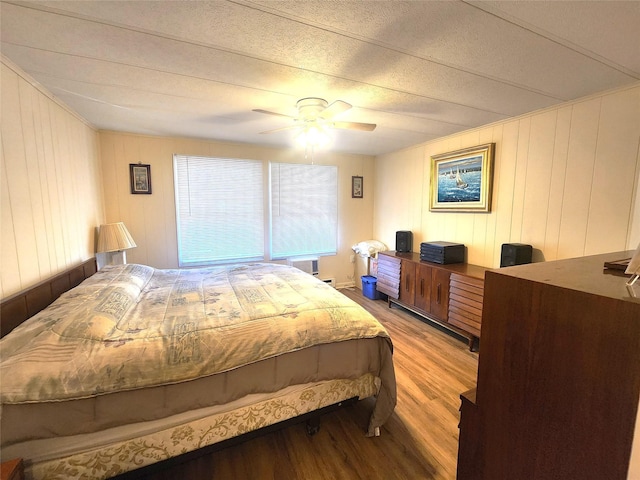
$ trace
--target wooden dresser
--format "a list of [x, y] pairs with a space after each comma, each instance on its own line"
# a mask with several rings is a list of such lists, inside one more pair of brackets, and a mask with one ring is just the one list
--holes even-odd
[[630, 258], [632, 251], [517, 266], [487, 272], [485, 277], [482, 333], [476, 393], [466, 392], [462, 398], [458, 468], [458, 480], [493, 480], [500, 479], [539, 480], [573, 479], [590, 480], [627, 480], [640, 394], [640, 297], [640, 284], [629, 290], [625, 285], [626, 277], [603, 272], [604, 262]]
[[484, 274], [487, 269], [466, 263], [444, 265], [421, 261], [419, 253], [403, 253], [392, 251], [379, 253], [378, 260], [377, 290], [388, 295], [390, 305], [394, 303], [418, 314], [467, 338], [471, 349], [475, 346], [480, 335]]

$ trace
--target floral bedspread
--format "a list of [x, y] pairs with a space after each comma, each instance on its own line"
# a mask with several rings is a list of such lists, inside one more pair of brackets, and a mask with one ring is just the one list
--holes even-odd
[[[24, 323], [0, 341], [1, 403], [45, 402], [85, 398], [117, 391], [169, 384], [210, 375], [316, 344], [380, 336], [390, 340], [383, 326], [365, 310], [329, 286], [296, 269], [281, 265], [263, 264], [218, 268], [161, 270], [141, 265], [129, 264], [105, 268], [62, 296], [49, 307]], [[395, 397], [395, 384], [387, 386]]]

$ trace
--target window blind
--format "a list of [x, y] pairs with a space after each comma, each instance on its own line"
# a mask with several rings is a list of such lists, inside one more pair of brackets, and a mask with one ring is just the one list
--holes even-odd
[[270, 166], [270, 197], [271, 259], [277, 259], [304, 256], [329, 255], [337, 253], [337, 206], [338, 170], [336, 166], [276, 163], [272, 162]]
[[264, 212], [263, 165], [261, 161], [174, 155], [174, 176], [175, 180], [178, 245], [178, 259], [180, 267], [259, 260], [264, 259]]

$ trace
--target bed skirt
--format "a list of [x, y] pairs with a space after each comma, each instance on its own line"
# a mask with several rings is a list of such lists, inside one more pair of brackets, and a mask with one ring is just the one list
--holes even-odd
[[90, 479], [105, 479], [180, 455], [326, 407], [354, 397], [361, 399], [377, 395], [380, 383], [378, 378], [368, 373], [355, 380], [341, 379], [288, 387], [271, 395], [262, 394], [250, 395], [230, 404], [188, 412], [162, 420], [119, 427], [97, 433], [28, 442], [12, 446], [2, 453], [4, 458], [19, 456], [21, 450], [30, 452], [30, 460], [25, 462], [25, 478], [35, 480]]

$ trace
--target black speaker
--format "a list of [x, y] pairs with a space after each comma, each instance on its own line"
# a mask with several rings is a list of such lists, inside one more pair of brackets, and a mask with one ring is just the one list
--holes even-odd
[[412, 252], [412, 231], [396, 231], [396, 252]]
[[514, 243], [502, 244], [500, 267], [504, 267], [532, 263], [532, 245]]

